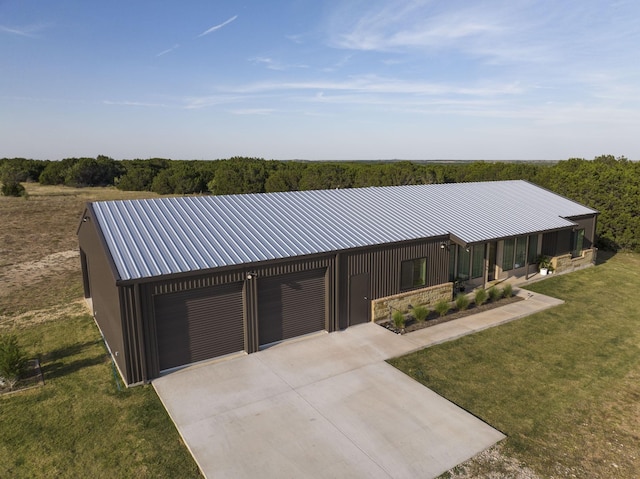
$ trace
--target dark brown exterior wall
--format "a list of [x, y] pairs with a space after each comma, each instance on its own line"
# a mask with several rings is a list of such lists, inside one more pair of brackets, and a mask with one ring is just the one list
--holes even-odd
[[93, 315], [118, 366], [127, 383], [131, 383], [128, 371], [127, 349], [123, 332], [120, 294], [116, 282], [116, 278], [107, 254], [107, 249], [96, 228], [94, 218], [90, 209], [87, 209], [82, 217], [87, 220], [81, 223], [78, 232], [79, 245], [82, 252], [81, 261], [93, 306]]
[[[130, 341], [128, 345], [131, 353], [129, 364], [131, 383], [144, 382], [159, 376], [159, 361], [153, 296], [159, 294], [164, 294], [244, 281], [245, 285], [245, 303], [243, 320], [246, 325], [246, 341], [245, 348], [248, 353], [258, 351], [257, 304], [257, 288], [261, 278], [276, 276], [302, 271], [326, 268], [327, 294], [327, 330], [331, 331], [335, 329], [334, 313], [335, 309], [335, 276], [334, 255], [317, 255], [294, 260], [243, 265], [239, 268], [221, 272], [214, 271], [204, 274], [197, 274], [132, 285], [122, 288], [125, 306], [123, 310], [126, 316], [124, 322]], [[247, 273], [252, 273], [253, 279], [247, 280]]]
[[583, 247], [585, 249], [589, 249], [593, 247], [595, 243], [595, 236], [597, 217], [595, 214], [590, 216], [574, 217], [568, 219], [578, 224], [577, 229], [584, 229], [585, 233]]
[[[568, 229], [543, 234], [542, 251], [543, 255], [552, 257], [567, 254], [571, 252], [572, 248], [571, 240], [572, 236], [572, 229]], [[567, 219], [576, 223], [575, 229], [584, 229], [585, 233], [583, 247], [585, 249], [590, 249], [595, 245], [596, 215], [588, 215], [590, 216], [569, 217]]]
[[[348, 292], [350, 276], [365, 272], [370, 274], [371, 284], [370, 298], [375, 299], [400, 292], [400, 266], [402, 261], [427, 257], [427, 287], [448, 282], [448, 251], [439, 247], [446, 238], [434, 238], [426, 240], [384, 245], [360, 250], [264, 263], [249, 264], [232, 270], [172, 278], [122, 287], [123, 312], [125, 316], [123, 322], [128, 340], [126, 346], [130, 354], [128, 368], [130, 383], [145, 382], [160, 375], [153, 305], [153, 295], [163, 294], [241, 281], [245, 281], [245, 298], [244, 319], [246, 326], [246, 352], [258, 351], [257, 290], [260, 279], [297, 272], [325, 268], [327, 294], [326, 303], [327, 319], [326, 330], [331, 331], [348, 326]], [[249, 272], [255, 277], [251, 280], [246, 279]]]
[[427, 258], [427, 282], [426, 287], [444, 283], [448, 281], [448, 250], [441, 248], [441, 243], [449, 238], [441, 237], [403, 243], [388, 244], [340, 254], [339, 302], [339, 328], [346, 328], [349, 324], [348, 312], [349, 308], [349, 277], [366, 272], [370, 274], [370, 287], [369, 298], [373, 300], [401, 292], [400, 287], [400, 273], [402, 261], [421, 258]]

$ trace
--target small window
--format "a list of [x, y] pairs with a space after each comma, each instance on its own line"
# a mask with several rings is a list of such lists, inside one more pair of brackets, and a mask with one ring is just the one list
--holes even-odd
[[426, 258], [419, 258], [419, 259], [404, 261], [401, 264], [401, 290], [407, 290], [426, 285]]
[[504, 240], [503, 249], [503, 254], [502, 269], [505, 271], [513, 270], [514, 260], [515, 238], [510, 238]]

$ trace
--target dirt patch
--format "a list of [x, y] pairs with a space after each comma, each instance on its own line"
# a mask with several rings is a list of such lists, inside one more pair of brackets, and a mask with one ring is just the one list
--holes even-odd
[[39, 260], [22, 262], [10, 265], [5, 265], [0, 271], [0, 289], [5, 295], [15, 290], [39, 281], [53, 274], [78, 269], [79, 259], [79, 250], [69, 250], [50, 254]]
[[7, 330], [17, 329], [44, 323], [49, 321], [64, 320], [88, 314], [90, 314], [87, 304], [83, 298], [70, 303], [58, 305], [48, 308], [28, 311], [28, 312], [16, 315], [0, 315], [0, 332]]
[[503, 445], [501, 443], [488, 449], [441, 475], [440, 479], [475, 479], [479, 478], [490, 479], [541, 479], [535, 472], [519, 461], [503, 454]]

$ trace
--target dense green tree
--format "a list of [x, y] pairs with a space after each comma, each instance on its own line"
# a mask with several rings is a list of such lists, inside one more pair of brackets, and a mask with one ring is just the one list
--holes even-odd
[[161, 170], [155, 177], [152, 183], [151, 190], [159, 194], [184, 194], [203, 193], [207, 191], [205, 179], [202, 174], [194, 164], [194, 162], [178, 161], [171, 163], [171, 167]]
[[18, 165], [8, 162], [0, 164], [0, 183], [2, 183], [0, 190], [3, 196], [13, 196], [17, 197], [22, 195], [25, 193], [25, 189], [21, 182], [23, 179], [22, 171], [20, 170]]
[[65, 175], [64, 184], [68, 186], [80, 187], [87, 186], [102, 186], [113, 185], [116, 177], [118, 177], [123, 170], [119, 163], [108, 157], [100, 155], [96, 158], [80, 158], [67, 168]]
[[126, 191], [151, 191], [152, 187], [153, 181], [157, 174], [164, 169], [168, 168], [171, 162], [170, 160], [157, 158], [146, 160], [126, 160], [121, 162], [123, 172], [114, 182], [117, 188]]
[[353, 176], [352, 169], [347, 165], [336, 162], [328, 162], [314, 163], [307, 163], [302, 173], [299, 183], [300, 190], [334, 189], [351, 187], [353, 183]]
[[215, 171], [215, 176], [208, 184], [209, 191], [214, 194], [218, 195], [248, 193], [258, 193], [265, 192], [265, 183], [270, 171], [274, 170], [275, 165], [262, 159], [238, 157], [234, 157], [230, 159], [222, 161]]

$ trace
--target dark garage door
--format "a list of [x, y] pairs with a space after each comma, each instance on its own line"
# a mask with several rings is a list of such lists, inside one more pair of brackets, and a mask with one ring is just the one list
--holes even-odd
[[227, 354], [244, 350], [243, 298], [242, 291], [243, 282], [226, 285], [155, 296], [155, 310], [160, 369], [163, 370]]
[[258, 313], [259, 343], [262, 345], [326, 329], [325, 320], [325, 269], [314, 270], [279, 276], [258, 279]]

